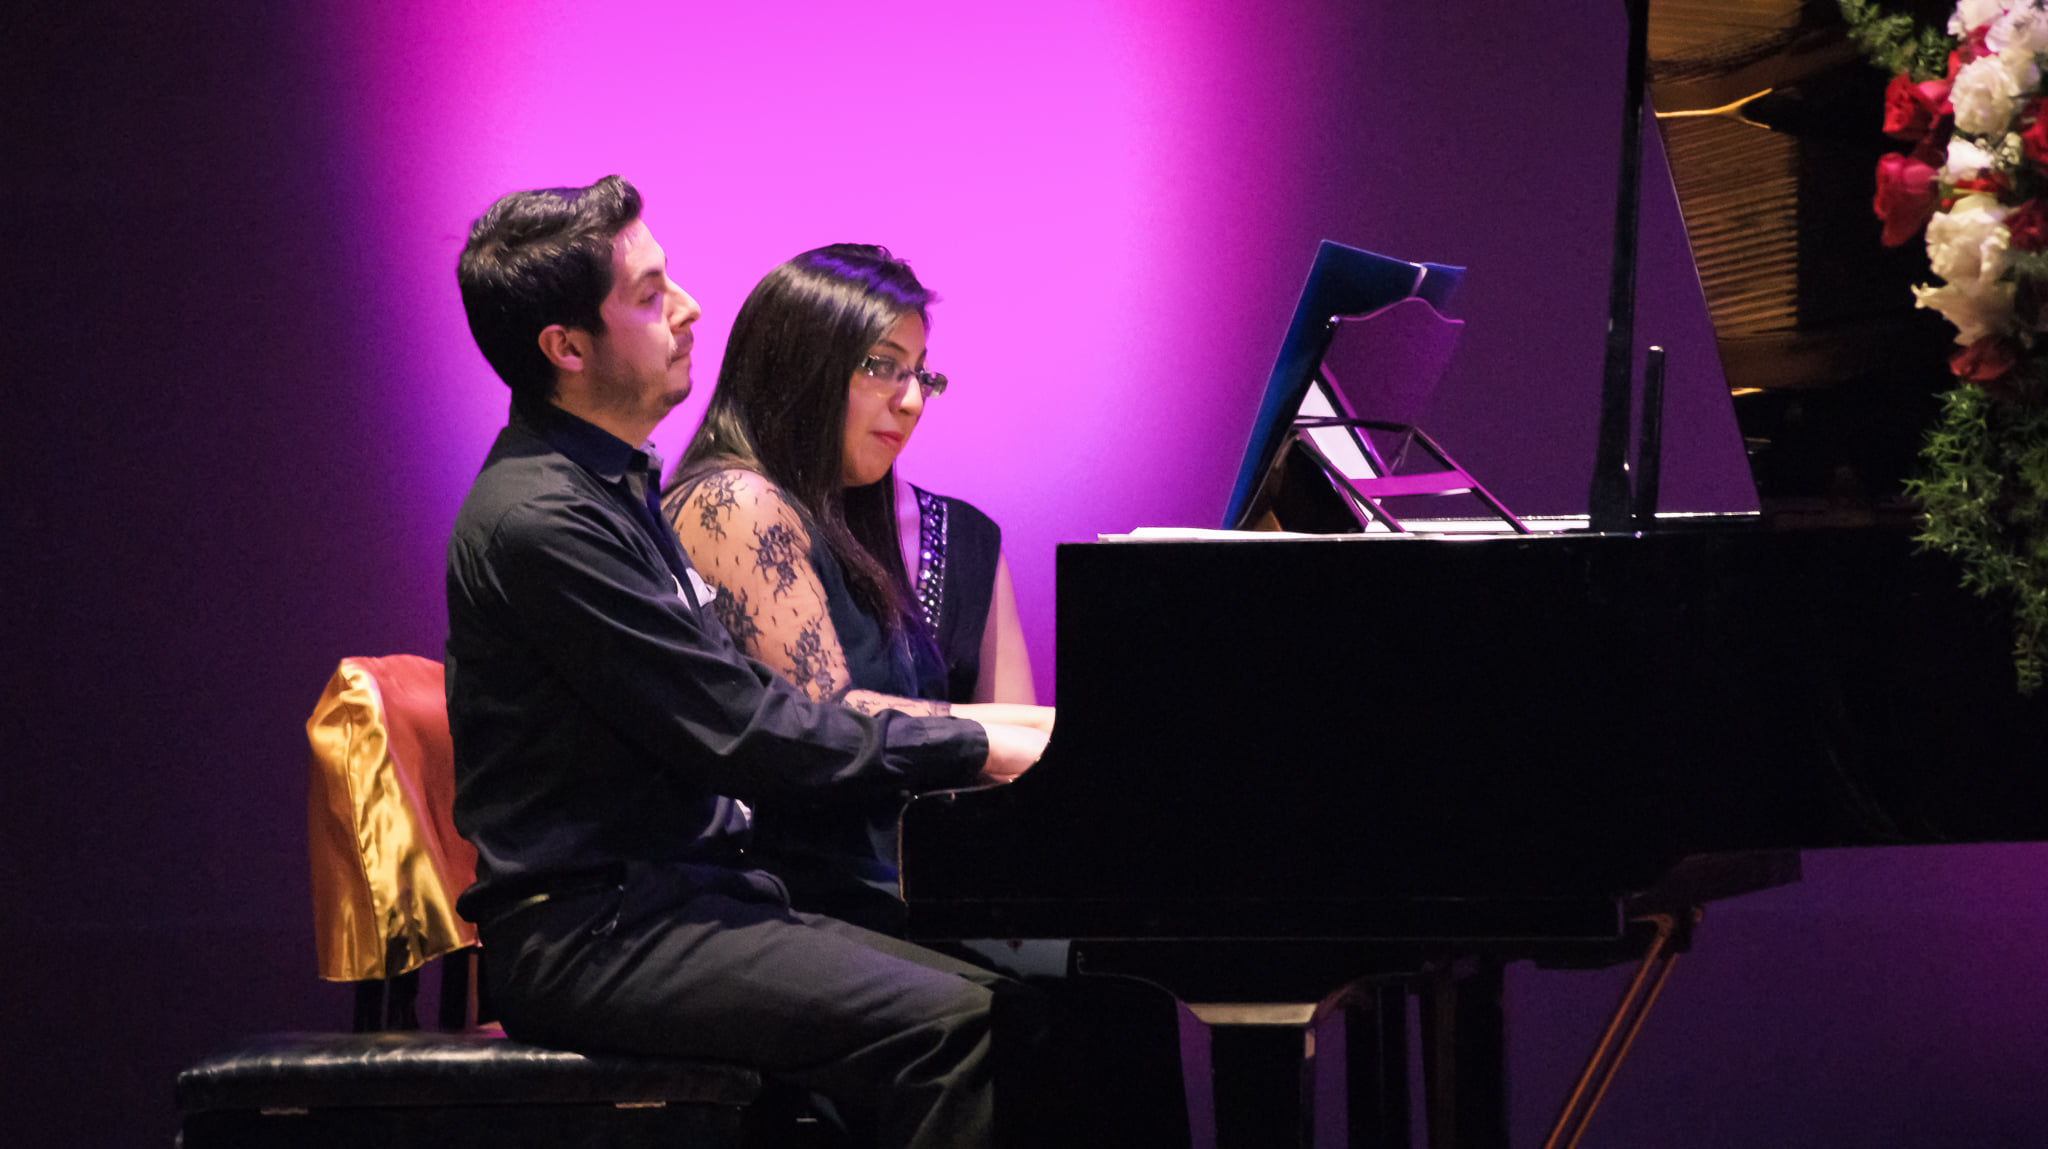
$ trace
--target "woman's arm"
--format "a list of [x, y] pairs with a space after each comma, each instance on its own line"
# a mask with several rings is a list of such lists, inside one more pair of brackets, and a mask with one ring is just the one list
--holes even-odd
[[809, 559], [811, 540], [803, 520], [776, 485], [753, 471], [727, 470], [707, 476], [682, 499], [669, 499], [663, 507], [692, 563], [717, 592], [711, 607], [743, 652], [775, 669], [815, 701], [836, 701], [868, 713], [889, 709], [918, 716], [953, 713], [986, 722], [1003, 720], [993, 715], [977, 718], [974, 707], [951, 708], [948, 704], [852, 689], [844, 652], [831, 619], [823, 585]]
[[1035, 686], [1006, 559], [999, 553], [988, 615], [982, 635], [979, 671], [974, 693], [975, 703], [993, 702], [1035, 704]]

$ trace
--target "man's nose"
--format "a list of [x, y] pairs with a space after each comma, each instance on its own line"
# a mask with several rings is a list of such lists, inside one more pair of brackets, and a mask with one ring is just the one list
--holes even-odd
[[701, 309], [697, 302], [677, 284], [673, 293], [675, 297], [675, 309], [671, 319], [672, 326], [679, 328], [693, 322], [702, 316]]

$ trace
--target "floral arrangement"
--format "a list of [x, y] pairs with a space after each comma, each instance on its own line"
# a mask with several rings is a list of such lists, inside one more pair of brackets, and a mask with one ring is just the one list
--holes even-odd
[[2043, 65], [2048, 62], [2048, 0], [1961, 0], [1943, 31], [1882, 10], [1871, 0], [1840, 0], [1856, 40], [1881, 64], [1898, 70], [1886, 94], [1884, 131], [1908, 147], [1879, 161], [1875, 206], [1887, 245], [1901, 245], [1924, 231], [1932, 271], [1943, 282], [1913, 288], [1917, 305], [1939, 311], [1957, 330], [1949, 366], [1958, 384], [1941, 397], [1941, 415], [1922, 449], [1923, 474], [1907, 483], [1923, 514], [1920, 541], [1959, 560], [1967, 587], [1981, 595], [2008, 594], [2015, 610], [2014, 658], [2020, 692], [2038, 691], [2048, 667], [2048, 95], [2043, 92]]

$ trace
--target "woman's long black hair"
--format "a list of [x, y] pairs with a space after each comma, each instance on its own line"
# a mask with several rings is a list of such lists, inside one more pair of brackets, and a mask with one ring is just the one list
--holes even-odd
[[750, 294], [736, 317], [707, 412], [667, 485], [671, 492], [713, 471], [737, 467], [764, 474], [800, 505], [845, 571], [850, 589], [890, 631], [925, 632], [913, 606], [897, 530], [893, 469], [876, 483], [850, 488], [841, 487], [849, 382], [863, 360], [902, 315], [914, 312], [929, 325], [928, 307], [937, 297], [919, 283], [909, 267], [878, 245], [835, 244], [801, 254], [770, 271]]

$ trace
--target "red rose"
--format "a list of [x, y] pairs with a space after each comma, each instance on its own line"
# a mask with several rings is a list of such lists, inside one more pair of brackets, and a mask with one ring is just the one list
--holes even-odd
[[1917, 143], [1931, 137], [1940, 121], [1952, 111], [1948, 98], [1951, 85], [1946, 79], [1915, 83], [1903, 72], [1895, 77], [1887, 88], [1883, 130], [1888, 134], [1905, 142]]
[[2009, 232], [2011, 249], [2023, 252], [2037, 252], [2048, 248], [2048, 211], [2040, 198], [2027, 201], [2009, 213], [2003, 221]]
[[1992, 25], [1988, 23], [1971, 30], [1959, 44], [1958, 49], [1951, 53], [1949, 78], [1953, 78], [1959, 66], [1958, 55], [1962, 64], [1968, 64], [1979, 58], [1992, 54], [1988, 47], [1988, 34]]
[[2048, 109], [2041, 98], [2036, 97], [2023, 108], [2019, 120], [2022, 125], [2020, 136], [2023, 156], [2030, 165], [2043, 172], [2048, 174], [2048, 113]]
[[2007, 381], [2019, 362], [2019, 347], [2010, 337], [1993, 335], [1981, 339], [1952, 353], [1949, 367], [1959, 380], [1980, 386], [1997, 395], [2011, 391]]
[[1877, 171], [1874, 211], [1883, 223], [1882, 242], [1887, 246], [1903, 245], [1923, 228], [1935, 210], [1938, 194], [1938, 172], [1934, 167], [1915, 158], [1894, 153], [1881, 158]]

